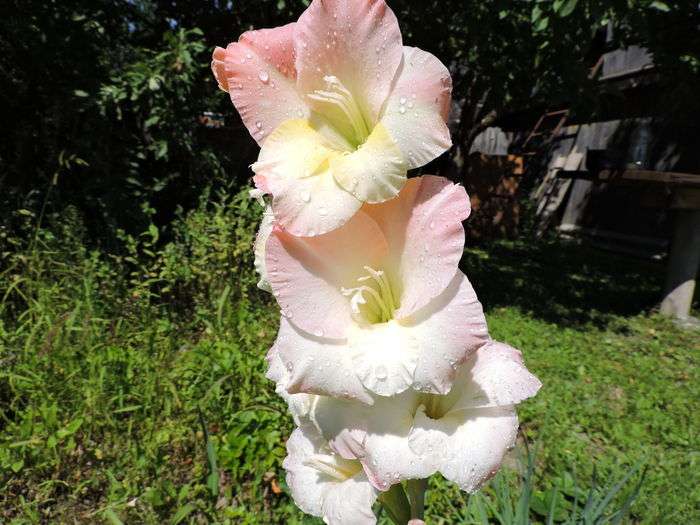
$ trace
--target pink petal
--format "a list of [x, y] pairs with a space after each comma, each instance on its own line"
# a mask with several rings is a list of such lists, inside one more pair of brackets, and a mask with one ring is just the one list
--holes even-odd
[[516, 349], [500, 342], [492, 341], [479, 349], [476, 353], [463, 367], [459, 375], [465, 386], [453, 410], [458, 410], [468, 408], [515, 405], [535, 395], [542, 386], [541, 382], [532, 374], [528, 371], [523, 362], [521, 353]]
[[353, 372], [346, 345], [341, 341], [316, 337], [301, 330], [282, 317], [276, 344], [278, 354], [289, 374], [287, 382], [287, 392], [291, 394], [305, 393], [323, 395], [346, 399], [354, 399], [370, 405], [373, 401]]
[[284, 315], [300, 328], [319, 337], [342, 338], [346, 336], [348, 328], [352, 321], [350, 302], [340, 289], [356, 287], [358, 278], [366, 273], [365, 264], [378, 269], [387, 252], [387, 244], [381, 231], [373, 220], [361, 210], [344, 226], [324, 235], [313, 237], [294, 237], [277, 226], [268, 240], [266, 255], [268, 277], [274, 295]]
[[221, 88], [227, 90], [246, 127], [257, 142], [261, 143], [283, 121], [294, 118], [306, 118], [310, 114], [307, 105], [297, 91], [295, 81], [296, 72], [294, 64], [295, 57], [292, 39], [294, 31], [294, 23], [277, 28], [252, 31], [243, 34], [238, 42], [230, 44], [223, 53], [220, 47], [214, 51], [212, 68]]
[[420, 350], [418, 361], [414, 376], [414, 389], [439, 394], [447, 394], [452, 387], [458, 368], [471, 355], [489, 341], [488, 329], [481, 305], [469, 281], [460, 270], [443, 293], [404, 321], [404, 325], [409, 329]]
[[212, 57], [211, 68], [220, 89], [228, 93], [228, 82], [225, 73], [225, 65], [226, 49], [217, 46], [214, 51]]
[[300, 90], [308, 94], [326, 87], [325, 76], [336, 76], [353, 95], [366, 117], [372, 120], [371, 125], [375, 124], [381, 109], [390, 91], [391, 85], [402, 58], [402, 38], [396, 17], [383, 0], [314, 0], [298, 20], [295, 30], [296, 65]]
[[409, 179], [397, 198], [375, 205], [366, 205], [362, 208], [376, 220], [390, 244], [392, 266], [399, 268], [403, 290], [399, 308], [395, 313], [395, 318], [400, 319], [408, 317], [444, 291], [455, 275], [464, 248], [464, 231], [461, 222], [468, 217], [471, 209], [469, 199], [464, 188], [442, 177], [428, 175]]
[[450, 133], [447, 124], [451, 100], [452, 83], [449, 71], [436, 57], [431, 54], [414, 47], [404, 47], [402, 64], [399, 70], [397, 82], [388, 99], [381, 121], [399, 147], [407, 161], [409, 169], [420, 167], [431, 161], [451, 147]]

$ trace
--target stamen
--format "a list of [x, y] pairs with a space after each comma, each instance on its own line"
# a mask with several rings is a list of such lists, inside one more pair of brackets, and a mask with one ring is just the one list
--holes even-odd
[[356, 279], [360, 283], [369, 283], [353, 288], [341, 288], [341, 293], [351, 297], [351, 308], [354, 315], [359, 316], [372, 323], [381, 323], [390, 321], [393, 317], [395, 311], [398, 307], [398, 302], [385, 272], [375, 270], [368, 266], [363, 267], [369, 274]]
[[358, 106], [355, 102], [351, 92], [344, 87], [337, 77], [333, 76], [325, 76], [324, 79], [327, 84], [327, 90], [315, 90], [313, 94], [306, 95], [311, 99], [315, 101], [332, 105], [339, 109], [347, 119], [355, 135], [353, 143], [358, 144], [363, 143], [369, 135], [369, 129]]
[[388, 300], [390, 310], [392, 314], [397, 309], [398, 305], [397, 305], [389, 282], [384, 271], [378, 270], [380, 271], [375, 270], [368, 266], [364, 266], [364, 269], [371, 275], [358, 279], [358, 281], [367, 280], [371, 277], [377, 282], [380, 287], [381, 294]]
[[340, 460], [333, 456], [322, 454], [314, 454], [302, 463], [307, 466], [310, 467], [339, 481], [344, 481], [354, 476], [360, 470], [355, 468], [354, 462], [350, 460]]

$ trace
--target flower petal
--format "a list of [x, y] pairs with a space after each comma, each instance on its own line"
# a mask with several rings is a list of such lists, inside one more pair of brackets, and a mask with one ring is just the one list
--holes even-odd
[[348, 348], [354, 371], [367, 389], [381, 396], [390, 396], [400, 393], [409, 388], [412, 384], [420, 350], [420, 346], [413, 336], [411, 329], [402, 326], [394, 321], [363, 327], [353, 327], [348, 338]]
[[246, 32], [240, 38], [238, 42], [232, 43], [224, 50], [218, 48], [214, 51], [212, 67], [220, 87], [228, 92], [246, 127], [260, 145], [268, 135], [284, 121], [295, 118], [307, 118], [310, 113], [308, 106], [297, 90], [295, 82], [296, 72], [294, 64], [295, 60], [293, 45], [294, 23], [280, 27]]
[[326, 487], [320, 471], [306, 465], [307, 462], [320, 446], [321, 439], [308, 433], [304, 432], [300, 429], [296, 429], [289, 438], [286, 445], [288, 453], [283, 462], [283, 467], [286, 471], [286, 481], [296, 505], [304, 512], [319, 517], [323, 515], [323, 492]]
[[541, 382], [532, 374], [528, 371], [523, 362], [521, 352], [503, 343], [492, 341], [479, 349], [469, 362], [465, 364], [459, 374], [462, 379], [457, 380], [466, 385], [453, 409], [458, 410], [468, 408], [515, 405], [535, 395], [542, 386]]
[[[402, 479], [418, 479], [427, 477], [438, 470], [435, 462], [424, 461], [409, 448], [408, 439], [413, 419], [413, 412], [417, 403], [417, 393], [411, 391], [388, 398], [378, 397], [371, 407], [350, 402], [324, 398], [319, 398], [313, 409], [311, 418], [335, 450], [343, 449], [347, 458], [353, 457], [360, 459], [371, 483], [379, 490], [385, 490]], [[354, 440], [349, 442], [348, 437]]]
[[251, 167], [256, 174], [256, 184], [262, 184], [273, 196], [272, 205], [277, 222], [295, 236], [312, 236], [329, 232], [347, 222], [361, 207], [361, 202], [340, 186], [331, 174], [331, 161], [339, 155], [321, 134], [315, 131], [306, 120], [289, 120], [277, 128], [263, 144], [258, 161]]
[[337, 183], [362, 202], [374, 203], [383, 202], [396, 196], [404, 185], [406, 181], [407, 166], [401, 151], [383, 125], [379, 124], [374, 129], [366, 141], [354, 152], [334, 158], [332, 162], [332, 171]]
[[360, 474], [343, 482], [331, 485], [325, 492], [322, 508], [324, 522], [330, 525], [373, 525], [377, 522], [372, 507], [378, 496], [377, 490], [371, 485], [364, 474]]
[[[325, 523], [341, 525], [360, 524], [376, 524], [375, 516], [372, 511], [372, 507], [378, 495], [357, 462], [349, 462], [332, 453], [323, 439], [312, 427], [296, 429], [287, 441], [287, 454], [282, 466], [287, 470], [287, 482], [295, 502], [304, 512], [323, 518]], [[314, 468], [314, 463], [318, 464], [319, 459], [327, 466], [328, 470]]]
[[410, 438], [410, 448], [419, 454], [432, 450], [428, 455], [440, 463], [439, 471], [448, 479], [458, 484], [461, 489], [471, 493], [476, 491], [498, 471], [504, 455], [515, 443], [518, 426], [517, 416], [513, 407], [497, 407], [453, 412], [440, 419], [431, 419], [422, 411], [417, 412]]
[[272, 231], [274, 222], [274, 215], [270, 206], [266, 206], [256, 237], [254, 245], [254, 267], [260, 278], [257, 284], [258, 288], [268, 292], [272, 291], [267, 275], [265, 256], [267, 241]]
[[390, 245], [391, 266], [399, 269], [403, 292], [400, 301], [400, 306], [394, 317], [401, 320], [426, 305], [429, 301], [443, 292], [453, 279], [464, 248], [464, 231], [461, 222], [468, 217], [471, 209], [469, 199], [464, 188], [442, 177], [428, 175], [409, 179], [397, 198], [375, 205], [367, 205], [362, 209], [373, 217], [382, 230]]
[[451, 388], [460, 365], [466, 361], [468, 357], [489, 341], [488, 330], [482, 307], [469, 281], [461, 271], [457, 271], [452, 281], [445, 291], [420, 310], [402, 321], [420, 350], [414, 376], [414, 386], [417, 390], [439, 394], [447, 394]]
[[380, 111], [391, 89], [391, 85], [402, 58], [402, 38], [396, 17], [383, 0], [314, 0], [300, 17], [295, 28], [296, 66], [300, 91], [306, 94], [326, 88], [324, 77], [335, 76], [350, 91], [366, 118], [372, 120], [369, 124], [374, 125], [378, 119]]
[[269, 278], [273, 292], [284, 314], [303, 330], [320, 337], [342, 338], [346, 336], [352, 317], [350, 302], [340, 289], [357, 286], [357, 279], [365, 273], [364, 266], [379, 267], [387, 252], [387, 243], [376, 223], [363, 212], [358, 212], [346, 225], [327, 234], [314, 237], [296, 237], [278, 228], [274, 229], [267, 246], [267, 265]]
[[285, 400], [296, 425], [300, 427], [307, 427], [310, 423], [310, 413], [317, 396], [301, 393], [291, 394], [286, 391], [289, 383], [289, 373], [279, 355], [277, 344], [274, 344], [265, 356], [269, 366], [266, 375], [267, 378], [275, 382], [275, 392]]
[[299, 329], [286, 319], [282, 317], [276, 344], [280, 358], [288, 372], [287, 392], [291, 394], [304, 393], [323, 395], [347, 399], [353, 399], [369, 404], [373, 402], [372, 398], [365, 390], [353, 371], [347, 346], [341, 341], [313, 336]]
[[450, 131], [447, 125], [451, 100], [452, 83], [449, 71], [434, 55], [414, 47], [404, 47], [402, 64], [399, 70], [396, 84], [388, 99], [381, 121], [399, 147], [407, 161], [409, 169], [420, 167], [436, 158], [451, 147]]

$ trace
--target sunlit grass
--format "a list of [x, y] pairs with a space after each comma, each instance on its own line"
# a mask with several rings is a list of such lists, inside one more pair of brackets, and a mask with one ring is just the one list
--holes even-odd
[[[135, 239], [132, 249], [116, 255], [85, 248], [74, 218], [55, 222], [33, 245], [16, 248], [0, 275], [0, 418], [0, 521], [10, 523], [318, 523], [300, 513], [289, 500], [281, 466], [285, 440], [293, 426], [285, 408], [264, 376], [264, 355], [276, 334], [277, 312], [270, 298], [255, 289], [249, 250], [258, 212], [241, 198], [219, 196], [178, 221], [165, 248], [147, 235]], [[631, 510], [633, 523], [690, 523], [699, 520], [698, 427], [694, 413], [700, 395], [697, 363], [700, 334], [680, 331], [669, 321], [646, 314], [658, 293], [659, 269], [568, 245], [501, 243], [466, 253], [463, 265], [483, 300], [493, 336], [522, 349], [528, 366], [545, 383], [541, 393], [520, 407], [524, 443], [537, 447], [528, 517], [544, 523], [553, 499], [558, 523], [586, 504], [574, 495], [587, 492], [596, 468], [599, 486], [609, 488], [640, 460], [648, 465], [645, 482]], [[479, 522], [484, 513], [492, 521], [508, 497], [516, 504], [522, 492], [515, 481], [522, 469], [511, 457], [501, 479], [472, 501], [437, 478], [428, 498], [429, 523]], [[638, 473], [621, 491], [613, 504], [620, 506], [638, 478]]]

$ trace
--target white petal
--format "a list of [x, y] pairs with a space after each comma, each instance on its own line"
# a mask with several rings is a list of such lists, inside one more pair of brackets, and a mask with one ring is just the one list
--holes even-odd
[[338, 184], [331, 171], [331, 161], [340, 155], [329, 141], [305, 120], [287, 120], [276, 128], [263, 143], [258, 161], [251, 166], [257, 177], [263, 180], [266, 188], [273, 196], [272, 206], [278, 223], [295, 236], [314, 236], [334, 230], [349, 220], [359, 209], [362, 203]]
[[347, 347], [343, 341], [321, 338], [307, 333], [293, 325], [289, 320], [282, 318], [276, 344], [281, 359], [289, 374], [287, 389], [288, 393], [309, 393], [356, 400], [369, 404], [373, 402], [372, 397], [367, 393], [354, 372]]
[[284, 399], [297, 426], [304, 427], [310, 424], [310, 412], [318, 396], [303, 393], [289, 394], [287, 391], [289, 380], [289, 374], [281, 359], [276, 345], [273, 345], [266, 357], [269, 365], [266, 377], [275, 382], [275, 392]]
[[287, 455], [283, 462], [283, 468], [287, 471], [286, 480], [296, 505], [304, 512], [315, 516], [322, 516], [323, 512], [322, 508], [323, 504], [324, 479], [319, 471], [305, 464], [309, 458], [315, 454], [321, 443], [321, 439], [304, 432], [300, 429], [296, 429], [291, 435], [287, 442]]
[[268, 292], [273, 292], [268, 279], [265, 260], [265, 253], [267, 241], [272, 231], [274, 222], [274, 215], [269, 204], [265, 209], [259, 228], [254, 245], [254, 266], [260, 278], [257, 286], [261, 289]]
[[506, 451], [514, 445], [517, 433], [518, 422], [514, 407], [497, 407], [453, 412], [439, 419], [430, 419], [423, 411], [416, 414], [415, 425], [410, 438], [411, 448], [419, 453], [433, 447], [432, 456], [439, 460], [441, 473], [448, 479], [458, 484], [462, 490], [472, 493], [476, 491], [498, 471]]
[[[287, 443], [288, 454], [283, 463], [287, 473], [287, 482], [295, 502], [304, 512], [323, 518], [325, 523], [341, 525], [360, 524], [375, 524], [375, 519], [372, 508], [378, 493], [369, 482], [359, 462], [345, 460], [333, 454], [321, 436], [311, 428], [302, 429], [298, 428], [292, 434]], [[321, 458], [326, 468], [322, 471], [314, 467]]]
[[489, 341], [488, 329], [481, 305], [469, 281], [462, 272], [458, 271], [454, 278], [442, 294], [434, 299], [419, 311], [402, 321], [419, 347], [419, 355], [414, 377], [414, 389], [439, 394], [446, 394], [450, 391], [459, 366], [480, 347]]
[[458, 382], [464, 386], [459, 399], [453, 409], [515, 405], [535, 395], [542, 385], [538, 379], [528, 371], [523, 362], [521, 352], [503, 343], [492, 341], [479, 349], [469, 362], [465, 364], [459, 374], [461, 378]]
[[369, 482], [364, 473], [340, 483], [334, 484], [325, 491], [322, 509], [324, 522], [330, 525], [372, 525], [376, 524], [376, 518], [372, 510], [372, 506], [377, 498], [378, 492]]
[[420, 347], [413, 336], [411, 329], [404, 327], [394, 321], [371, 325], [364, 327], [353, 327], [348, 337], [348, 347], [355, 372], [367, 389], [381, 396], [390, 396], [402, 392], [411, 386], [418, 358]]
[[371, 407], [325, 398], [319, 399], [312, 411], [312, 419], [336, 452], [342, 452], [345, 457], [360, 459], [371, 482], [378, 490], [386, 490], [391, 485], [405, 479], [418, 479], [427, 477], [437, 471], [437, 463], [426, 461], [409, 449], [408, 438], [412, 426], [413, 414], [418, 402], [418, 394], [411, 390], [402, 394], [387, 398], [379, 397]]

